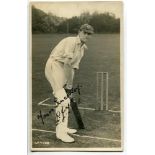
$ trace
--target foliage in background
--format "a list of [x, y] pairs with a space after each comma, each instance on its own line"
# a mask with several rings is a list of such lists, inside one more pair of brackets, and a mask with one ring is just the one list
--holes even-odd
[[38, 9], [33, 6], [32, 7], [32, 33], [77, 33], [79, 28], [81, 24], [83, 24], [87, 23], [93, 26], [95, 30], [95, 33], [119, 33], [120, 31], [120, 19], [115, 17], [115, 15], [109, 12], [103, 13], [93, 12], [95, 13], [91, 14], [88, 12], [84, 12], [79, 16], [75, 16], [71, 18], [67, 19], [68, 18], [59, 17], [51, 13], [48, 13], [48, 14], [39, 9]]

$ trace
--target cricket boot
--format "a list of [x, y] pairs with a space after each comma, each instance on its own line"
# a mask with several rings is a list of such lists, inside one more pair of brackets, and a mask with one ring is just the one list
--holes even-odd
[[64, 89], [63, 88], [61, 89], [56, 92], [55, 91], [55, 96], [56, 100], [55, 98], [56, 108], [56, 137], [64, 142], [68, 142], [69, 143], [74, 142], [74, 139], [67, 134], [67, 129], [66, 131], [68, 124], [68, 115], [69, 111], [70, 99], [68, 98], [66, 93]]
[[67, 133], [73, 134], [77, 132], [77, 130], [75, 129], [67, 128]]

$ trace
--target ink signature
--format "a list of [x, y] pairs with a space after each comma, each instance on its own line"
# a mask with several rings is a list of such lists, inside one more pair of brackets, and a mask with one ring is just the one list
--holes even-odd
[[[76, 88], [72, 88], [72, 89], [68, 91], [68, 95], [71, 95], [71, 93], [78, 92], [79, 96], [81, 94], [80, 89], [82, 86], [83, 85], [78, 84]], [[68, 90], [68, 89], [67, 88], [67, 90]]]
[[[62, 120], [63, 122], [65, 118], [65, 114], [66, 110], [69, 110], [69, 105], [66, 107], [62, 107], [61, 111], [56, 112], [56, 123], [57, 125], [60, 120], [61, 116], [62, 114]], [[48, 117], [50, 116], [50, 115], [54, 110], [52, 107], [48, 112], [43, 114], [41, 110], [40, 109], [38, 116], [37, 114], [37, 119], [41, 119], [41, 121], [43, 125], [45, 124], [44, 120]], [[76, 88], [72, 88], [71, 91], [70, 89], [68, 93], [67, 91], [67, 94], [68, 96], [75, 92], [78, 92], [79, 96], [81, 94], [80, 90], [80, 86], [81, 88], [82, 86], [78, 84]], [[64, 99], [59, 101], [58, 100], [57, 98], [54, 98], [54, 102], [58, 104], [61, 104], [65, 99], [66, 101], [67, 97], [64, 97]]]
[[60, 121], [64, 122], [65, 121], [65, 117], [67, 117], [69, 110], [69, 104], [65, 107], [61, 106], [60, 108], [62, 109], [59, 109], [56, 113], [56, 124], [57, 126], [60, 122]]
[[44, 119], [45, 119], [50, 116], [51, 112], [55, 111], [54, 110], [53, 108], [51, 109], [47, 112], [48, 113], [42, 114], [42, 113], [41, 109], [39, 113], [37, 116], [38, 119], [41, 119], [43, 126], [44, 124]]

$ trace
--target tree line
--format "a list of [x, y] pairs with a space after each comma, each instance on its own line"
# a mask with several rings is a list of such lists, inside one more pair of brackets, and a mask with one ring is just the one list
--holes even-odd
[[88, 12], [84, 12], [79, 16], [75, 16], [71, 18], [68, 19], [68, 18], [59, 17], [51, 13], [46, 13], [41, 10], [36, 8], [33, 5], [32, 8], [32, 33], [77, 33], [81, 25], [87, 23], [93, 26], [94, 27], [95, 33], [119, 33], [120, 31], [120, 19], [115, 17], [115, 15], [109, 12], [103, 13], [93, 12], [95, 13], [91, 14]]

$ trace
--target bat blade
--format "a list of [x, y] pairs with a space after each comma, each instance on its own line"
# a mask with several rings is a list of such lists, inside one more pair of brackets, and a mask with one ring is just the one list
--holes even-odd
[[76, 102], [71, 99], [71, 107], [73, 112], [78, 125], [79, 129], [85, 129], [84, 124], [82, 120], [82, 118], [77, 105], [77, 102]]

